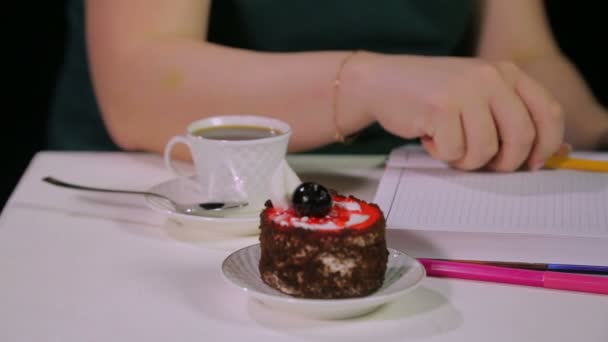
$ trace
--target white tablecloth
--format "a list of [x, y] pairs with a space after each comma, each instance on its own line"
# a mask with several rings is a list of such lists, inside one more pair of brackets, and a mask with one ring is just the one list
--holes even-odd
[[[0, 216], [0, 341], [12, 342], [31, 341], [81, 342], [86, 341], [181, 341], [408, 341], [608, 341], [608, 296], [460, 280], [428, 278], [415, 291], [367, 316], [341, 321], [317, 321], [270, 310], [225, 283], [220, 274], [220, 263], [233, 250], [257, 242], [256, 237], [230, 238], [207, 234], [191, 227], [180, 227], [148, 208], [142, 198], [108, 194], [78, 192], [57, 188], [39, 181], [45, 175], [89, 185], [144, 189], [171, 178], [159, 157], [146, 154], [112, 153], [72, 153], [44, 152], [36, 156]], [[288, 159], [302, 178], [317, 180], [339, 190], [371, 200], [382, 173], [382, 157], [299, 156]]]

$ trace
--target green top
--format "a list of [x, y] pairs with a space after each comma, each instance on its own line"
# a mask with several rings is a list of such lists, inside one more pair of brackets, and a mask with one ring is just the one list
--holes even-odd
[[[453, 55], [466, 53], [467, 31], [471, 22], [472, 0], [385, 0], [376, 2], [361, 0], [340, 1], [312, 0], [277, 1], [271, 0], [222, 0], [212, 2], [209, 36], [210, 41], [230, 46], [262, 51], [286, 52], [320, 50], [365, 50], [378, 52], [429, 55]], [[59, 77], [49, 120], [48, 145], [49, 149], [74, 150], [113, 150], [117, 149], [105, 130], [93, 91], [87, 63], [84, 35], [84, 0], [69, 0], [67, 17], [69, 22], [65, 60]], [[361, 133], [353, 145], [334, 144], [315, 151], [327, 153], [387, 153], [392, 148], [407, 141], [386, 133], [379, 125], [373, 125]]]

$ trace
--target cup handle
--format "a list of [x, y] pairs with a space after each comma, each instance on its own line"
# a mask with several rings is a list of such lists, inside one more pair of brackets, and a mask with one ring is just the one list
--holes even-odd
[[184, 177], [186, 178], [190, 176], [180, 171], [174, 167], [173, 162], [171, 158], [171, 155], [174, 145], [178, 143], [181, 143], [187, 146], [190, 151], [192, 151], [191, 144], [185, 136], [179, 135], [171, 138], [165, 147], [164, 154], [164, 161], [166, 168], [172, 172], [176, 175], [180, 177]]

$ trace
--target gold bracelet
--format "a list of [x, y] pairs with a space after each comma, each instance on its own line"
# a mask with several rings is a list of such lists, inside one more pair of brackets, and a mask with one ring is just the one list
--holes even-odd
[[335, 130], [335, 141], [341, 143], [346, 144], [350, 144], [354, 140], [354, 136], [346, 136], [343, 134], [338, 121], [338, 116], [339, 112], [338, 107], [338, 102], [340, 90], [340, 86], [343, 69], [349, 60], [356, 55], [358, 51], [354, 51], [344, 57], [337, 71], [334, 83], [333, 102], [333, 118]]

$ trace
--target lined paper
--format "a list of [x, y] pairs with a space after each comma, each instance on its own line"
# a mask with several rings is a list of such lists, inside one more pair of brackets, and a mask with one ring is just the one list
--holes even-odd
[[387, 218], [387, 227], [420, 230], [485, 233], [511, 233], [545, 235], [561, 235], [595, 237], [608, 237], [608, 174], [563, 170], [545, 170], [533, 172], [500, 173], [466, 172], [454, 170], [434, 160], [420, 149], [400, 148], [392, 153], [376, 197]]

